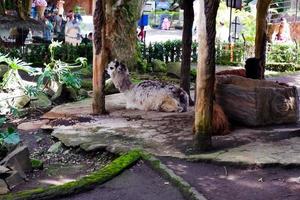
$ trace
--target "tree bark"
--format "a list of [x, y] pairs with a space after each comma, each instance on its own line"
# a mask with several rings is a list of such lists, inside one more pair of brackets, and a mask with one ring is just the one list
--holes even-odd
[[107, 61], [107, 52], [103, 50], [103, 38], [105, 38], [105, 29], [106, 13], [105, 15], [106, 9], [106, 5], [105, 0], [96, 0], [95, 8], [94, 13], [94, 28], [93, 63], [93, 95], [94, 93], [92, 109], [93, 107], [93, 114], [106, 114], [105, 105], [104, 82], [104, 76], [105, 64]]
[[180, 87], [182, 88], [188, 93], [190, 105], [193, 105], [193, 102], [190, 96], [190, 79], [191, 59], [192, 38], [192, 29], [194, 20], [194, 16], [193, 1], [195, 0], [187, 0], [183, 1], [182, 5], [184, 12], [184, 22], [183, 26], [182, 45], [182, 53], [181, 72]]
[[196, 91], [197, 95], [195, 107], [195, 138], [194, 142], [196, 151], [203, 151], [208, 150], [212, 147], [211, 137], [213, 130], [212, 124], [213, 114], [213, 97], [214, 93], [215, 71], [215, 47], [216, 25], [216, 18], [217, 12], [219, 5], [219, 0], [199, 0], [200, 5], [198, 31], [198, 40], [199, 44], [198, 53], [197, 78], [196, 87]]
[[116, 58], [124, 62], [126, 59], [131, 58], [135, 51], [136, 33], [136, 29], [133, 23], [135, 23], [140, 16], [141, 5], [143, 1], [137, 0], [96, 0], [94, 6], [94, 46], [93, 51], [94, 55], [93, 64], [93, 90], [94, 94], [93, 105], [93, 114], [105, 114], [106, 112], [105, 108], [104, 81], [104, 70], [111, 58]]
[[255, 56], [256, 58], [261, 60], [261, 79], [264, 79], [265, 66], [266, 60], [266, 52], [267, 32], [267, 20], [268, 10], [269, 6], [272, 1], [273, 0], [258, 0], [256, 5], [257, 9], [256, 20], [256, 28], [255, 47]]
[[5, 1], [4, 0], [0, 0], [0, 15], [5, 15]]

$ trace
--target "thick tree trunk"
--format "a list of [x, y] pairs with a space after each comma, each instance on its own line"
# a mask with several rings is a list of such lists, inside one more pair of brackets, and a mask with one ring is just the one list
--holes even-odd
[[0, 0], [0, 15], [5, 15], [5, 0]]
[[213, 115], [213, 98], [214, 92], [215, 70], [215, 46], [216, 24], [216, 17], [219, 4], [219, 0], [200, 0], [200, 5], [198, 31], [198, 37], [199, 47], [198, 54], [197, 77], [196, 89], [197, 95], [195, 109], [195, 146], [196, 150], [200, 151], [204, 151], [210, 149], [212, 144], [211, 141], [211, 135], [213, 131], [212, 123]]
[[264, 79], [264, 75], [266, 59], [266, 52], [267, 32], [267, 20], [268, 10], [269, 6], [272, 1], [273, 0], [258, 0], [257, 2], [256, 27], [255, 49], [255, 56], [256, 58], [261, 60], [261, 79]]
[[105, 105], [104, 82], [104, 75], [105, 65], [104, 65], [107, 61], [107, 56], [105, 50], [103, 53], [103, 35], [105, 38], [105, 28], [106, 14], [105, 16], [106, 9], [105, 0], [96, 0], [95, 8], [94, 13], [94, 30], [93, 61], [93, 93], [94, 95], [92, 108], [93, 106], [93, 114], [106, 114]]
[[180, 87], [182, 88], [188, 93], [189, 97], [190, 105], [193, 105], [193, 102], [190, 96], [190, 78], [191, 58], [192, 38], [192, 30], [194, 18], [193, 1], [195, 0], [185, 0], [182, 5], [184, 12], [184, 23], [183, 27], [182, 44], [182, 55], [181, 70], [181, 74]]

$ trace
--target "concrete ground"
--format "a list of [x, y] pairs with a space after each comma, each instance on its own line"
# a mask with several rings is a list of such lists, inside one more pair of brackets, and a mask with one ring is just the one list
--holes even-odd
[[179, 190], [161, 177], [154, 171], [146, 165], [142, 163], [139, 163], [112, 180], [102, 185], [95, 188], [94, 190], [83, 193], [77, 195], [59, 199], [60, 200], [125, 200], [185, 200], [179, 191]]
[[[93, 117], [93, 121], [67, 126], [52, 126], [46, 125], [41, 128], [53, 129], [52, 135], [62, 141], [65, 145], [70, 147], [79, 146], [87, 151], [103, 149], [113, 152], [123, 152], [133, 148], [140, 148], [157, 156], [172, 170], [208, 199], [281, 199], [297, 200], [300, 194], [300, 171], [298, 167], [300, 163], [300, 141], [299, 134], [300, 126], [299, 122], [294, 124], [259, 127], [255, 128], [243, 127], [235, 127], [230, 135], [225, 136], [213, 137], [214, 150], [200, 154], [193, 154], [191, 150], [193, 139], [192, 128], [194, 113], [191, 106], [186, 113], [175, 113], [149, 112], [134, 110], [125, 110], [125, 100], [122, 94], [106, 96], [106, 105], [109, 115]], [[155, 198], [147, 195], [148, 189], [153, 193], [158, 190], [153, 187], [148, 188], [147, 184], [160, 186], [167, 181], [160, 178], [158, 174], [147, 174], [152, 170], [146, 169], [139, 178], [139, 170], [128, 176], [132, 171], [128, 171], [103, 186], [99, 186], [94, 190], [68, 199], [96, 199], [100, 194], [104, 195], [102, 199], [149, 199], [175, 199], [180, 197], [169, 198], [168, 193], [159, 192]], [[63, 117], [80, 118], [91, 114], [91, 98], [81, 101], [57, 106], [43, 116], [43, 118], [54, 119]], [[300, 72], [284, 77], [274, 77], [269, 79], [300, 86]], [[145, 183], [150, 177], [154, 177], [154, 182]], [[137, 182], [129, 182], [134, 179], [140, 180]], [[137, 183], [142, 187], [140, 192]]]

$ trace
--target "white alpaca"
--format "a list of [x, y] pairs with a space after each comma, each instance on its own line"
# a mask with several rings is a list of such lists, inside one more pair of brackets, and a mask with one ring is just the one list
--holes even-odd
[[182, 89], [173, 85], [154, 81], [147, 80], [137, 84], [133, 84], [130, 80], [129, 75], [129, 71], [125, 65], [115, 60], [109, 63], [108, 66], [107, 71], [111, 78], [114, 84], [120, 91], [125, 94], [126, 100], [126, 109], [136, 109], [149, 111], [149, 110], [169, 112], [186, 112], [188, 105], [188, 96], [186, 92]]

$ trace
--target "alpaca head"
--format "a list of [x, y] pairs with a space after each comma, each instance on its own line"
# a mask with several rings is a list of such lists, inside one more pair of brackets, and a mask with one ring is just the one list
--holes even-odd
[[126, 66], [122, 63], [116, 60], [112, 61], [108, 64], [107, 70], [108, 75], [109, 74], [111, 78], [113, 78], [119, 75], [126, 76], [130, 75], [129, 74], [129, 72]]
[[106, 70], [109, 75], [111, 78], [116, 88], [117, 88], [122, 92], [123, 92], [130, 89], [131, 83], [129, 76], [129, 72], [127, 67], [122, 63], [116, 60], [109, 62], [107, 69]]

